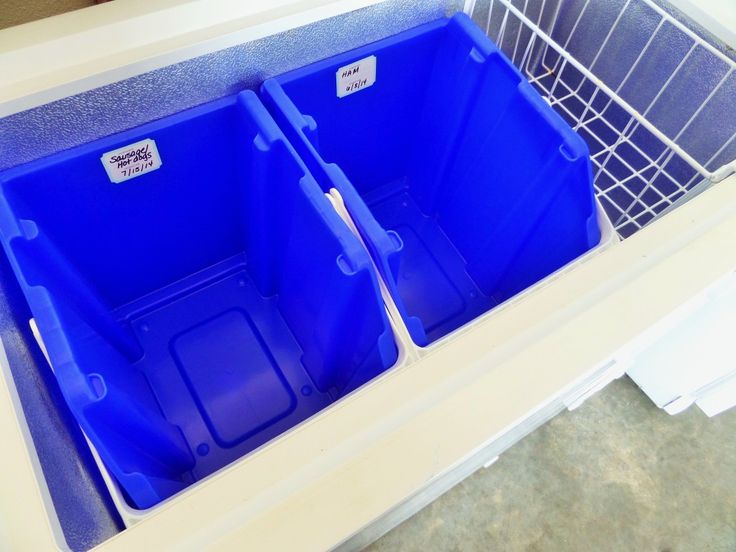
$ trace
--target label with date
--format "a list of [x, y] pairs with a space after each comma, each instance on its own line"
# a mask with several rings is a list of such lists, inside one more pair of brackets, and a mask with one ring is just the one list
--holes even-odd
[[376, 82], [376, 56], [372, 55], [347, 65], [339, 68], [336, 73], [336, 80], [337, 96], [341, 98], [362, 90], [371, 86]]
[[138, 142], [107, 152], [101, 157], [101, 161], [112, 183], [120, 183], [155, 170], [162, 166], [162, 162], [154, 140], [150, 139], [145, 139]]

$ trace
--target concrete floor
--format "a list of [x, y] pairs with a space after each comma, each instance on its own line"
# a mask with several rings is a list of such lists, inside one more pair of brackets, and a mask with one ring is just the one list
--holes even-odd
[[0, 0], [0, 29], [44, 18], [94, 5], [94, 0]]
[[696, 406], [674, 417], [657, 409], [631, 381], [623, 377], [592, 398], [575, 411], [562, 413], [509, 450], [490, 468], [480, 470], [366, 549], [372, 552], [395, 551], [634, 551], [674, 552], [687, 551], [736, 551], [736, 409], [709, 420]]

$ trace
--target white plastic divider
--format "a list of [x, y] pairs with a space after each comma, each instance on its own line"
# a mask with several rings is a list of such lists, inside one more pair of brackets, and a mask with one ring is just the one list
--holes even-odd
[[362, 237], [350, 215], [340, 194], [334, 187], [329, 192], [325, 194], [335, 210], [351, 231], [358, 239], [368, 254], [379, 283], [381, 295], [392, 327], [399, 352], [399, 359], [395, 366], [401, 366], [421, 358], [421, 348], [415, 345], [394, 301], [370, 253]]

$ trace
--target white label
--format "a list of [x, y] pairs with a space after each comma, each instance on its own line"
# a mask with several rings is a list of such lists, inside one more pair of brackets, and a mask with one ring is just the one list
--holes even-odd
[[340, 68], [336, 71], [337, 96], [341, 98], [349, 95], [371, 86], [376, 82], [376, 56], [372, 55]]
[[106, 153], [101, 157], [101, 161], [112, 183], [120, 183], [130, 179], [158, 169], [163, 164], [153, 139], [146, 139]]

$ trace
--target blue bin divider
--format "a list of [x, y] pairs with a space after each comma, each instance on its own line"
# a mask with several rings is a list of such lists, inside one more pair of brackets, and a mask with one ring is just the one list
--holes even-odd
[[[368, 254], [338, 216], [254, 93], [243, 92], [0, 174], [0, 237], [38, 325], [64, 395], [80, 424], [135, 507], [148, 508], [276, 436], [393, 365], [398, 353]], [[115, 185], [110, 181], [99, 159], [106, 152], [144, 139], [153, 139], [162, 158], [161, 168]]]
[[[600, 240], [593, 191], [589, 155], [585, 142], [547, 105], [509, 61], [465, 15], [457, 14], [265, 81], [260, 96], [324, 190], [334, 187], [340, 192], [391, 293], [415, 343], [422, 346], [434, 341], [530, 286], [596, 245]], [[368, 57], [376, 56], [376, 82], [344, 97], [336, 95], [336, 70]]]

